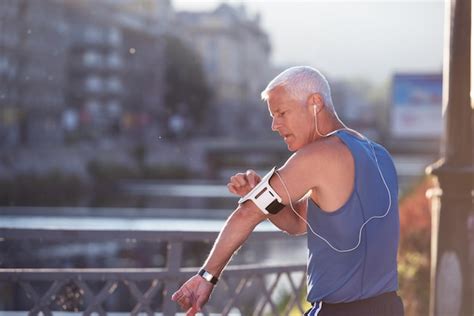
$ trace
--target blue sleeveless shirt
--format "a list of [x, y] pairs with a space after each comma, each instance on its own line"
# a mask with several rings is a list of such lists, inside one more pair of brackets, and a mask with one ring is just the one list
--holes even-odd
[[[371, 142], [381, 170], [391, 194], [391, 207], [386, 217], [373, 219], [365, 225], [362, 231], [360, 245], [353, 251], [342, 253], [336, 252], [325, 242], [313, 234], [309, 227], [307, 232], [309, 255], [307, 271], [308, 277], [308, 302], [322, 301], [329, 303], [349, 302], [376, 296], [383, 293], [398, 290], [397, 255], [399, 236], [398, 189], [396, 170], [389, 154], [381, 145]], [[389, 203], [388, 192], [379, 173], [371, 145], [349, 132], [343, 130], [334, 133], [351, 151], [355, 165], [355, 177], [353, 191], [344, 205], [334, 212], [325, 212], [310, 200], [307, 214], [308, 222], [316, 233], [328, 240], [336, 248], [342, 250], [352, 248], [357, 245], [360, 228], [369, 217], [386, 214]]]

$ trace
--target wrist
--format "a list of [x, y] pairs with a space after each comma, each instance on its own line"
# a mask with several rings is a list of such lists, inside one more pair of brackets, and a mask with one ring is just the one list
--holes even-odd
[[210, 273], [206, 270], [202, 268], [202, 269], [199, 270], [198, 275], [202, 277], [205, 280], [210, 283], [214, 285], [216, 285], [219, 279], [217, 277]]

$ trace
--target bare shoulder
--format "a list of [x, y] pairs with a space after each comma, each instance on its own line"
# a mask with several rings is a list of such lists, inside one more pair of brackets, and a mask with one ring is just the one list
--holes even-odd
[[[325, 186], [329, 185], [333, 186], [333, 182], [344, 178], [351, 173], [352, 164], [351, 160], [352, 156], [349, 150], [338, 138], [334, 136], [311, 143], [302, 148], [293, 154], [279, 170], [280, 175], [290, 189], [290, 193], [293, 201], [297, 201], [311, 190], [318, 190]], [[280, 182], [272, 179], [271, 183], [273, 188], [277, 190], [278, 194], [284, 197], [285, 192]], [[348, 171], [347, 165], [349, 168], [349, 174]]]
[[314, 168], [318, 169], [318, 165], [321, 168], [326, 168], [331, 165], [337, 166], [348, 162], [348, 160], [352, 160], [352, 154], [345, 144], [336, 136], [333, 136], [314, 142], [307, 145], [296, 152], [288, 159], [287, 164], [293, 164], [300, 165], [306, 168]]

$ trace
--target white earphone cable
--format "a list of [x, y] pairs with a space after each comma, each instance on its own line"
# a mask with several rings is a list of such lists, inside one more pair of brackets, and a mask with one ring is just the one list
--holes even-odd
[[[306, 223], [312, 233], [317, 237], [324, 241], [329, 247], [335, 251], [340, 253], [344, 253], [353, 251], [357, 249], [361, 243], [362, 237], [362, 233], [363, 229], [368, 223], [374, 219], [381, 219], [387, 216], [391, 208], [392, 204], [392, 197], [388, 186], [381, 170], [375, 151], [374, 147], [371, 141], [361, 133], [349, 128], [343, 124], [344, 128], [336, 130], [324, 135], [320, 133], [317, 125], [316, 110], [316, 105], [313, 106], [314, 115], [315, 131], [322, 137], [327, 137], [332, 135], [337, 132], [342, 130], [346, 130], [361, 136], [370, 146], [377, 166], [378, 171], [382, 180], [387, 191], [388, 199], [388, 204], [387, 209], [383, 215], [376, 215], [372, 216], [363, 223], [360, 228], [359, 233], [357, 244], [351, 248], [345, 249], [340, 249], [334, 246], [324, 237], [315, 232], [315, 231], [305, 218], [302, 217], [295, 209], [293, 205], [289, 191], [282, 177], [277, 170], [276, 173], [279, 178], [285, 190], [289, 200], [291, 210], [302, 220]], [[354, 190], [357, 188], [353, 188]]]

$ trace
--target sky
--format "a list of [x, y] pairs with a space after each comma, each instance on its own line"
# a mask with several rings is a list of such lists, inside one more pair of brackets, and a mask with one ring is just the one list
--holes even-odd
[[299, 65], [308, 65], [318, 68], [329, 76], [338, 79], [364, 79], [376, 84], [389, 80], [393, 73], [402, 72], [441, 73], [443, 57], [444, 21], [444, 2], [440, 0], [379, 0], [375, 1], [347, 0], [321, 0], [305, 1], [297, 0], [235, 1], [231, 0], [223, 1], [205, 1], [173, 0], [174, 7], [177, 11], [184, 10], [200, 11], [205, 10], [212, 10], [220, 3], [224, 2], [234, 5], [244, 4], [250, 16], [260, 13], [262, 28], [269, 34], [272, 47], [271, 59], [274, 65], [281, 67]]

